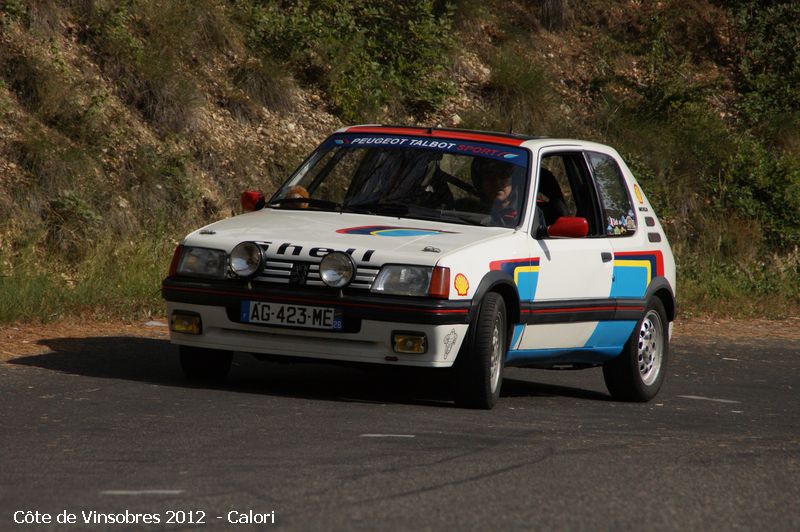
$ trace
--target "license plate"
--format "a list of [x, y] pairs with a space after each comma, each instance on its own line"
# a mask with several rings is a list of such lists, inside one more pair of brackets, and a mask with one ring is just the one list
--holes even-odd
[[241, 322], [249, 323], [308, 328], [336, 330], [342, 330], [342, 321], [341, 312], [333, 308], [296, 305], [257, 301], [241, 301]]

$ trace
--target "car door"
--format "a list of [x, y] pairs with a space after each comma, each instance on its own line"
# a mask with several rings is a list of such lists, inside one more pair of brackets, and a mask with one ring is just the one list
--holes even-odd
[[[614, 267], [612, 247], [603, 225], [602, 214], [588, 161], [581, 149], [555, 147], [541, 150], [535, 172], [534, 188], [537, 200], [536, 212], [530, 233], [531, 269], [536, 271], [535, 290], [520, 289], [523, 327], [516, 329], [513, 339], [511, 356], [557, 357], [559, 353], [589, 348], [595, 343], [593, 339], [599, 321], [613, 318], [616, 303], [610, 297]], [[546, 235], [546, 226], [552, 225], [559, 215], [586, 218], [590, 233], [584, 238], [551, 238]], [[557, 196], [558, 188], [561, 192], [561, 198], [547, 196]], [[554, 177], [558, 186], [551, 184]]]
[[[586, 159], [591, 169], [602, 208], [603, 221], [608, 239], [611, 243], [614, 256], [614, 269], [612, 286], [610, 295], [617, 301], [618, 307], [623, 306], [640, 305], [653, 278], [663, 273], [663, 256], [646, 237], [646, 231], [640, 231], [637, 222], [637, 214], [631, 193], [618, 162], [613, 155], [590, 150], [586, 152]], [[658, 233], [650, 235], [660, 238]]]

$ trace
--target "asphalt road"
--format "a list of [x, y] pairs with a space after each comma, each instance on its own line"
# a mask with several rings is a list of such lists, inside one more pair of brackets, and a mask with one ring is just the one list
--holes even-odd
[[[260, 363], [238, 354], [230, 381], [223, 389], [187, 387], [180, 377], [176, 349], [163, 340], [125, 337], [44, 340], [50, 352], [0, 363], [0, 528], [4, 530], [172, 530], [176, 529], [391, 530], [492, 529], [567, 530], [800, 530], [800, 342], [788, 340], [725, 340], [683, 336], [674, 341], [666, 383], [657, 399], [647, 404], [622, 404], [609, 399], [599, 370], [552, 372], [514, 369], [507, 372], [501, 400], [493, 411], [460, 410], [448, 403], [438, 375], [413, 371], [391, 372], [323, 365]], [[266, 525], [229, 524], [229, 517], [250, 519], [250, 511]], [[18, 519], [53, 519], [51, 524], [14, 524], [15, 511]], [[55, 524], [64, 511], [75, 516], [77, 524]], [[101, 524], [119, 515], [139, 524]], [[100, 524], [84, 524], [92, 511], [100, 513]], [[161, 522], [144, 525], [142, 513]], [[184, 524], [165, 523], [171, 516]]]

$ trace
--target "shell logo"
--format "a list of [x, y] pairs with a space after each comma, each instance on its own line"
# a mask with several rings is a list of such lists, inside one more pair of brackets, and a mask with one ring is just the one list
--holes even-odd
[[641, 191], [638, 185], [634, 184], [634, 192], [637, 199], [640, 204], [644, 203], [643, 202], [643, 196]]
[[469, 288], [469, 283], [467, 277], [460, 273], [456, 275], [454, 282], [454, 287], [456, 291], [459, 296], [466, 296]]

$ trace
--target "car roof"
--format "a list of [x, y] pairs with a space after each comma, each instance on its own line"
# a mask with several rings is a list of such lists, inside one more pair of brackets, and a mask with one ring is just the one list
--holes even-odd
[[522, 146], [532, 149], [553, 146], [569, 146], [600, 149], [605, 152], [611, 148], [607, 146], [589, 141], [573, 139], [565, 139], [509, 133], [452, 128], [413, 126], [405, 126], [374, 124], [365, 124], [346, 127], [339, 129], [336, 133], [362, 133], [417, 136], [435, 138], [444, 138], [473, 141], [515, 146]]

